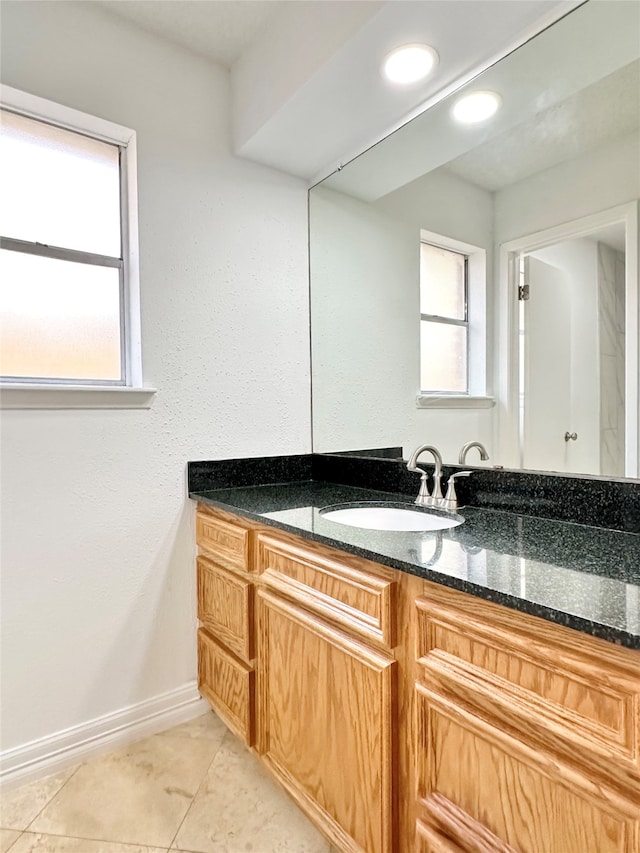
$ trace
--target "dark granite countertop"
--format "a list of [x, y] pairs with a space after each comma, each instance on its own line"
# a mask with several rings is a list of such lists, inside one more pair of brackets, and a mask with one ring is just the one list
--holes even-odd
[[375, 531], [343, 525], [324, 519], [319, 510], [340, 503], [381, 501], [413, 505], [411, 496], [309, 480], [282, 484], [190, 491], [191, 498], [359, 556], [625, 646], [640, 649], [640, 535], [612, 530], [469, 506], [458, 510], [465, 520], [462, 525], [437, 533]]

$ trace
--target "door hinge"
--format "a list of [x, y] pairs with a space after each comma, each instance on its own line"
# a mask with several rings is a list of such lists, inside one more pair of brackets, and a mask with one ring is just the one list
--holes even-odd
[[518, 301], [528, 301], [530, 297], [530, 288], [528, 284], [518, 286]]

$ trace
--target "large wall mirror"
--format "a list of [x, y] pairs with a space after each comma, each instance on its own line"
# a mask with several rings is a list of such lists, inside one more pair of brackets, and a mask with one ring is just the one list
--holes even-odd
[[[639, 477], [638, 202], [640, 195], [640, 3], [623, 0], [590, 0], [310, 190], [310, 219], [313, 445], [316, 453], [402, 445], [405, 457], [420, 443], [436, 443], [446, 462], [457, 463], [461, 445], [477, 439], [489, 450], [488, 465], [617, 477]], [[452, 111], [463, 95], [477, 91], [497, 93], [500, 106], [490, 118], [463, 125]]]

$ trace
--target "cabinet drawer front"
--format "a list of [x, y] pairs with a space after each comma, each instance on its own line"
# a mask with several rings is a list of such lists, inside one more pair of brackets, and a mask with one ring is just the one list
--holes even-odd
[[376, 641], [391, 649], [395, 644], [395, 605], [396, 583], [391, 574], [384, 576], [382, 568], [378, 571], [369, 570], [366, 562], [345, 554], [336, 560], [330, 550], [320, 547], [311, 547], [309, 543], [302, 543], [261, 533], [257, 536], [257, 562], [264, 582], [272, 589], [290, 597], [364, 638]]
[[440, 605], [430, 599], [417, 599], [419, 631], [418, 654], [424, 669], [426, 682], [465, 692], [465, 701], [489, 707], [496, 713], [499, 705], [509, 718], [505, 723], [524, 726], [527, 731], [535, 724], [572, 744], [580, 738], [605, 759], [614, 751], [633, 778], [640, 780], [639, 737], [640, 680], [628, 671], [628, 656], [624, 655], [623, 667], [616, 667], [614, 658], [619, 650], [602, 641], [597, 654], [588, 652], [590, 638], [577, 637], [585, 651], [584, 656], [568, 647], [567, 630], [519, 615], [522, 624], [516, 629], [509, 624], [515, 617], [497, 617], [493, 608], [488, 615], [475, 617], [468, 610]]
[[233, 574], [202, 557], [197, 558], [198, 619], [219, 639], [247, 662], [253, 659], [253, 585], [250, 581]]
[[249, 556], [250, 532], [249, 530], [208, 514], [198, 511], [196, 515], [196, 540], [199, 547], [213, 555], [217, 563], [233, 570], [251, 571]]
[[198, 689], [235, 733], [249, 746], [253, 745], [254, 739], [254, 672], [219, 645], [202, 627], [198, 632]]
[[[619, 796], [615, 791], [595, 782], [565, 765], [553, 755], [530, 747], [472, 714], [466, 709], [420, 685], [416, 685], [419, 724], [421, 741], [432, 745], [432, 753], [418, 756], [418, 797], [427, 806], [425, 822], [436, 835], [442, 831], [441, 804], [447, 801], [464, 820], [454, 817], [448, 824], [463, 839], [465, 830], [471, 833], [462, 850], [483, 850], [472, 842], [474, 825], [480, 824], [504, 844], [522, 853], [596, 853], [635, 853], [640, 836], [640, 818], [636, 802]], [[440, 802], [432, 808], [434, 795]]]

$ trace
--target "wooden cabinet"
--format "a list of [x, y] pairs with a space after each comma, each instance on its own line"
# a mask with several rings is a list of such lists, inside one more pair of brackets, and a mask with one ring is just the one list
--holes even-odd
[[[514, 850], [551, 853], [637, 853], [638, 804], [618, 795], [615, 790], [598, 784], [594, 778], [559, 760], [557, 755], [532, 747], [524, 735], [517, 737], [473, 714], [464, 706], [439, 694], [418, 686], [419, 727], [431, 749], [421, 751], [418, 773], [418, 797], [425, 810], [427, 827], [442, 831], [443, 822], [451, 837], [465, 840], [462, 849], [473, 850], [480, 826], [489, 830]], [[431, 809], [431, 798], [436, 795], [449, 806], [449, 820], [436, 822], [443, 810]]]
[[269, 588], [295, 600], [346, 629], [351, 633], [391, 649], [396, 643], [396, 572], [346, 554], [339, 554], [315, 543], [301, 542], [298, 538], [282, 534], [278, 536], [262, 532], [257, 535], [257, 563], [262, 573], [262, 580]]
[[197, 586], [198, 618], [201, 624], [198, 634], [198, 685], [201, 693], [235, 733], [249, 746], [253, 745], [255, 736], [254, 598], [255, 594], [251, 545], [251, 525], [226, 513], [199, 506], [196, 516], [196, 539], [199, 549], [197, 561]]
[[[423, 836], [434, 836], [433, 850], [441, 840], [451, 839], [463, 850], [475, 850], [481, 829], [488, 829], [498, 845], [525, 853], [638, 853], [640, 849], [640, 772], [639, 757], [640, 659], [637, 654], [552, 624], [428, 584], [417, 602], [419, 675], [415, 687], [418, 719], [417, 740], [429, 748], [418, 750], [417, 788]], [[484, 849], [495, 849], [487, 841]]]
[[396, 710], [395, 687], [395, 660], [282, 597], [261, 590], [260, 700], [259, 705], [260, 729], [258, 747], [268, 767], [340, 850], [393, 853], [395, 838], [395, 730]]
[[201, 691], [339, 851], [346, 853], [640, 853], [640, 653], [559, 626], [226, 513], [200, 507], [197, 526], [198, 548], [199, 681]]
[[198, 632], [198, 684], [201, 693], [235, 733], [250, 747], [254, 743], [255, 674], [252, 667], [246, 665], [227, 650], [207, 631], [201, 628]]
[[284, 534], [257, 533], [256, 562], [260, 574], [258, 675], [260, 683], [258, 709], [258, 748], [267, 766], [339, 849], [356, 853], [391, 853], [397, 849], [397, 663], [391, 651], [395, 643], [396, 572]]
[[254, 630], [253, 607], [254, 584], [250, 581], [218, 566], [207, 558], [197, 557], [197, 580], [198, 618], [209, 631], [244, 660], [250, 662], [253, 658], [253, 642]]

